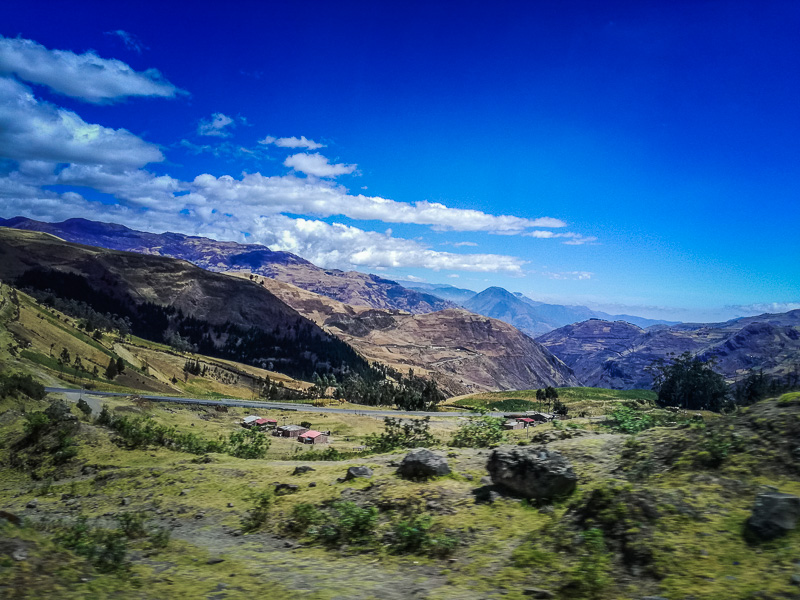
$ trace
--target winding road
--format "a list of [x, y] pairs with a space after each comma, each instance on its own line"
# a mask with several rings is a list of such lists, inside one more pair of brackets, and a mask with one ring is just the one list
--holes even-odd
[[[212, 406], [243, 407], [257, 409], [284, 410], [303, 412], [347, 414], [366, 416], [399, 416], [422, 417], [426, 416], [437, 417], [456, 418], [474, 416], [473, 412], [433, 412], [386, 410], [362, 410], [345, 408], [325, 407], [318, 407], [308, 404], [247, 401], [236, 399], [224, 399], [216, 400], [180, 397], [137, 394], [141, 398], [157, 402], [166, 402]], [[63, 393], [75, 400], [80, 397], [85, 397], [93, 410], [100, 410], [94, 397], [101, 396], [107, 397], [112, 396], [124, 397], [133, 395], [129, 393], [108, 392], [70, 388], [46, 387], [47, 393]], [[502, 417], [505, 413], [491, 411], [490, 416]]]

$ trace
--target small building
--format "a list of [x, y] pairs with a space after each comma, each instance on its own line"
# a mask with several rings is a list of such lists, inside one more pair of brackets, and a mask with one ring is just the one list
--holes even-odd
[[253, 426], [261, 417], [253, 415], [246, 417], [241, 422], [242, 427], [249, 428]]
[[528, 417], [518, 418], [518, 422], [522, 423], [524, 427], [535, 426], [536, 424], [536, 420], [532, 418]]
[[310, 444], [320, 444], [328, 442], [328, 434], [321, 432], [313, 430], [309, 430], [297, 437], [301, 443]]
[[503, 427], [507, 430], [512, 430], [521, 429], [525, 426], [521, 421], [517, 420], [509, 420], [504, 423]]
[[273, 428], [277, 426], [277, 421], [274, 419], [260, 418], [253, 422], [252, 426], [258, 427], [259, 429], [264, 430]]
[[281, 437], [293, 438], [298, 437], [304, 433], [308, 431], [308, 429], [299, 425], [285, 425], [276, 428], [273, 435]]

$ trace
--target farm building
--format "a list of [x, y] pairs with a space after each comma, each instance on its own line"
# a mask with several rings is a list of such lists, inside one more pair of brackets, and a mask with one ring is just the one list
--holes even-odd
[[241, 423], [242, 427], [249, 428], [257, 421], [262, 417], [252, 415], [251, 416], [245, 417], [242, 421]]
[[262, 430], [276, 427], [278, 422], [274, 419], [260, 418], [254, 422], [253, 421], [253, 426], [257, 427]]
[[504, 429], [511, 430], [521, 429], [525, 426], [521, 421], [513, 419], [506, 421], [503, 425]]
[[298, 439], [301, 443], [312, 444], [320, 444], [329, 442], [328, 435], [329, 434], [313, 430], [309, 430], [299, 436]]
[[536, 425], [536, 420], [532, 418], [528, 417], [518, 418], [517, 421], [523, 423], [524, 428], [525, 427], [534, 426]]
[[284, 425], [286, 426], [277, 427], [274, 432], [273, 435], [281, 437], [286, 437], [291, 438], [298, 437], [302, 434], [308, 431], [308, 429], [299, 425]]

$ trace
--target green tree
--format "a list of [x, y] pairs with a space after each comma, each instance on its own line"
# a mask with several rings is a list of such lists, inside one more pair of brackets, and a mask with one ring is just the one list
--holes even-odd
[[401, 448], [410, 448], [425, 447], [435, 444], [436, 440], [430, 432], [430, 418], [403, 420], [391, 417], [384, 417], [384, 433], [379, 435], [375, 434], [369, 435], [365, 440], [367, 445], [377, 452], [389, 452]]
[[660, 359], [651, 364], [648, 369], [654, 376], [653, 388], [658, 394], [658, 403], [662, 406], [676, 406], [689, 410], [705, 410], [718, 411], [723, 408], [727, 400], [730, 390], [723, 376], [713, 370], [713, 361], [704, 361], [687, 351], [679, 356], [671, 359], [669, 363]]
[[120, 374], [124, 373], [125, 367], [123, 359], [119, 356], [116, 361], [116, 369], [119, 374]]
[[110, 380], [113, 380], [116, 376], [118, 372], [116, 366], [116, 362], [113, 357], [111, 357], [108, 365], [105, 371], [105, 377]]

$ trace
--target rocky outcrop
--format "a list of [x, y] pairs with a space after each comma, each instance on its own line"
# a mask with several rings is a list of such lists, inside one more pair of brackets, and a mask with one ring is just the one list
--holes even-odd
[[521, 496], [539, 501], [544, 501], [568, 495], [576, 488], [577, 478], [570, 463], [559, 453], [549, 450], [545, 447], [512, 448], [499, 448], [493, 451], [487, 464], [487, 468], [493, 483]]
[[770, 540], [786, 534], [795, 528], [800, 517], [800, 497], [789, 494], [777, 492], [766, 492], [757, 496], [751, 515], [746, 523], [747, 531], [756, 538], [762, 540]]
[[428, 449], [423, 448], [410, 451], [404, 458], [398, 468], [397, 473], [402, 477], [408, 479], [425, 479], [450, 474], [450, 469], [448, 463], [445, 457]]

